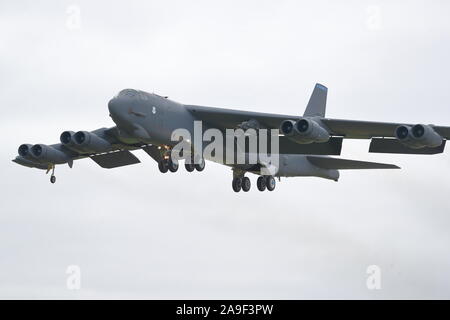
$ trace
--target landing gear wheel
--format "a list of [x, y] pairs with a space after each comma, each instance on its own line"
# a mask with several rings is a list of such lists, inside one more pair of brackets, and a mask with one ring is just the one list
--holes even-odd
[[266, 180], [264, 176], [260, 176], [259, 178], [258, 176], [257, 183], [257, 187], [259, 191], [265, 191], [266, 187]]
[[240, 192], [242, 188], [242, 179], [240, 178], [234, 178], [232, 182], [232, 187], [234, 192]]
[[266, 183], [267, 189], [268, 191], [272, 191], [274, 190], [276, 186], [276, 182], [274, 177], [272, 176], [267, 176], [266, 179]]
[[50, 181], [53, 185], [56, 181], [56, 176], [52, 175], [50, 178]]
[[161, 173], [166, 173], [168, 170], [168, 165], [166, 161], [165, 160], [161, 160], [158, 164], [158, 167]]
[[178, 161], [174, 161], [171, 159], [169, 159], [168, 162], [168, 170], [172, 172], [173, 173], [177, 171], [179, 167]]
[[193, 172], [195, 169], [195, 165], [192, 163], [188, 164], [190, 163], [185, 163], [185, 167], [186, 171], [191, 172]]
[[251, 186], [251, 182], [249, 178], [247, 177], [243, 177], [242, 180], [242, 191], [247, 192], [250, 190]]
[[205, 160], [202, 158], [200, 159], [198, 164], [195, 164], [195, 169], [200, 172], [204, 170], [205, 166]]

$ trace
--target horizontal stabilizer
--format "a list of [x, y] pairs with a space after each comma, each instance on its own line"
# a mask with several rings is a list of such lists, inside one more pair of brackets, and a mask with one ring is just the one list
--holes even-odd
[[337, 170], [354, 169], [400, 169], [397, 165], [387, 164], [370, 162], [351, 160], [336, 158], [316, 156], [306, 156], [309, 162], [317, 167], [324, 169], [333, 169]]
[[133, 154], [127, 150], [120, 151], [103, 154], [91, 156], [90, 158], [94, 161], [100, 166], [108, 169], [120, 167], [135, 164], [140, 163], [140, 160]]
[[370, 145], [369, 152], [374, 153], [382, 153], [405, 154], [421, 154], [426, 155], [443, 153], [445, 147], [446, 141], [444, 140], [441, 146], [436, 147], [432, 148], [427, 147], [418, 149], [410, 148], [404, 145], [396, 139], [373, 138]]

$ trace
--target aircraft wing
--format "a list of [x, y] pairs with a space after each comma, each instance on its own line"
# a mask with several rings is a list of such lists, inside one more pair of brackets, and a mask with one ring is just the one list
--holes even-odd
[[[90, 133], [94, 133], [108, 143], [110, 146], [106, 151], [97, 153], [86, 151], [78, 151], [60, 143], [49, 145], [52, 149], [64, 155], [63, 163], [68, 163], [71, 168], [74, 159], [75, 160], [86, 158], [90, 158], [100, 166], [107, 169], [140, 163], [139, 159], [132, 154], [130, 150], [140, 149], [141, 145], [130, 145], [122, 143], [118, 138], [118, 134], [117, 127], [113, 127], [109, 128], [101, 128], [93, 131]], [[50, 165], [45, 160], [41, 161], [32, 157], [24, 157], [20, 155], [13, 159], [12, 161], [25, 166], [39, 169], [48, 170]]]
[[243, 122], [251, 120], [257, 120], [263, 127], [270, 128], [276, 128], [278, 129], [282, 121], [289, 119], [295, 120], [300, 118], [298, 116], [294, 116], [275, 114], [263, 113], [246, 111], [229, 109], [205, 107], [192, 105], [187, 105], [186, 108], [193, 114], [196, 119], [204, 121], [214, 127], [220, 129], [235, 128]]
[[[346, 138], [367, 139], [375, 137], [395, 137], [394, 133], [396, 128], [401, 125], [413, 126], [415, 124], [395, 123], [378, 122], [349, 120], [331, 119], [326, 118], [321, 120], [333, 135], [342, 136]], [[450, 127], [436, 126], [433, 129], [445, 139], [450, 139]]]
[[[298, 116], [275, 114], [264, 113], [236, 110], [189, 105], [187, 108], [198, 120], [202, 120], [214, 127], [221, 129], [230, 128], [235, 128], [244, 122], [254, 119], [263, 127], [275, 129], [278, 129], [282, 121], [287, 120], [297, 120], [302, 118]], [[369, 139], [375, 137], [395, 137], [395, 130], [398, 126], [403, 125], [414, 126], [415, 124], [381, 122], [350, 120], [333, 119], [329, 118], [321, 118], [320, 120], [326, 127], [332, 136], [340, 136], [345, 138], [360, 139]], [[450, 127], [438, 126], [434, 126], [435, 131], [441, 135], [445, 139], [450, 139]]]

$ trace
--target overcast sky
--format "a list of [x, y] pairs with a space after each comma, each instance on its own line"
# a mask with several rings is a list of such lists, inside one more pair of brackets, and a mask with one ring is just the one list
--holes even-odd
[[[190, 1], [0, 1], [0, 89], [1, 127], [0, 298], [251, 298], [282, 299], [317, 298], [450, 298], [450, 202], [450, 155], [424, 156], [367, 154], [369, 141], [344, 141], [343, 157], [392, 163], [402, 166], [402, 171], [343, 171], [339, 183], [315, 178], [283, 178], [274, 192], [234, 193], [231, 188], [232, 170], [209, 161], [204, 172], [188, 173], [182, 168], [175, 174], [160, 174], [156, 163], [142, 151], [135, 151], [142, 164], [111, 170], [103, 169], [89, 159], [76, 161], [73, 168], [57, 166], [57, 184], [51, 185], [44, 171], [22, 167], [12, 162], [21, 143], [57, 143], [62, 130], [89, 130], [114, 125], [108, 116], [107, 101], [123, 88], [134, 88], [166, 95], [178, 102], [295, 115], [301, 115], [316, 81], [329, 87], [327, 117], [450, 125], [450, 3], [446, 1]], [[66, 268], [72, 264], [81, 267], [81, 290], [68, 290]], [[372, 264], [381, 267], [381, 290], [368, 290], [366, 268]]]

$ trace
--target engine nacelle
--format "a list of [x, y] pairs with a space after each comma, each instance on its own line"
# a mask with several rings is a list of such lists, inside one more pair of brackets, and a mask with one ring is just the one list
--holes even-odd
[[323, 128], [320, 124], [311, 119], [303, 118], [295, 122], [291, 120], [286, 120], [281, 123], [280, 128], [280, 132], [295, 142], [300, 144], [323, 143], [329, 141], [330, 135], [327, 130]]
[[279, 130], [284, 136], [291, 137], [295, 134], [294, 130], [295, 122], [291, 120], [286, 120], [281, 123]]
[[74, 134], [72, 138], [74, 141], [76, 147], [81, 149], [86, 152], [95, 153], [105, 152], [111, 150], [111, 144], [107, 141], [101, 138], [95, 134], [90, 132], [84, 131], [79, 131]]
[[61, 164], [67, 162], [71, 159], [69, 155], [51, 146], [46, 145], [42, 144], [36, 144], [31, 147], [30, 151], [32, 156], [41, 163]]
[[18, 154], [23, 158], [29, 160], [33, 160], [33, 155], [32, 157], [31, 151], [32, 145], [30, 144], [23, 144], [19, 146], [18, 150]]
[[71, 131], [64, 131], [60, 136], [60, 142], [67, 148], [75, 152], [80, 154], [84, 153], [88, 153], [88, 151], [83, 149], [75, 143], [75, 139], [74, 138], [75, 132]]
[[395, 131], [395, 135], [398, 140], [403, 144], [408, 147], [415, 149], [419, 149], [427, 147], [431, 148], [438, 147], [442, 144], [443, 138], [437, 133], [434, 130], [431, 126], [427, 125], [418, 124], [412, 127], [404, 125], [398, 127]]

